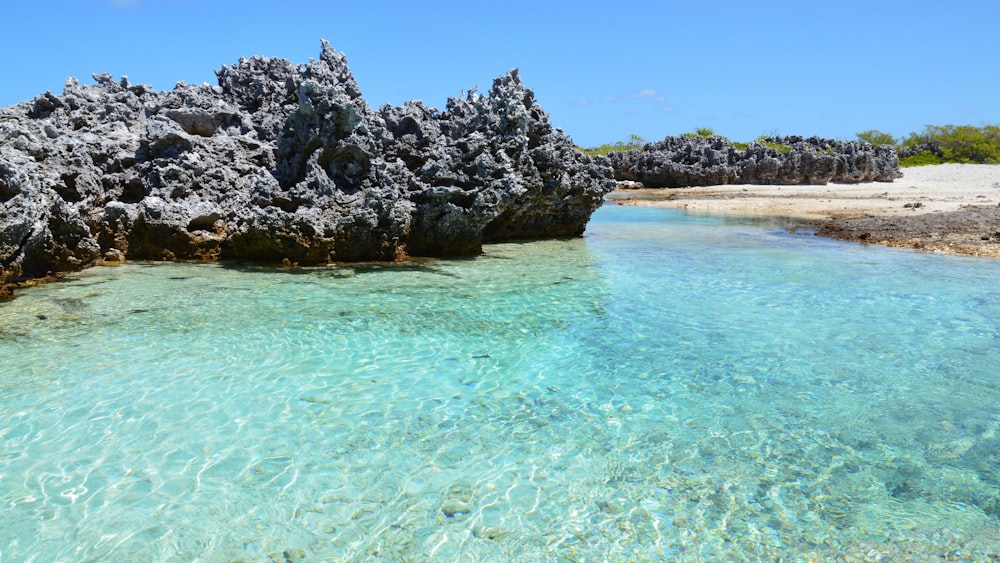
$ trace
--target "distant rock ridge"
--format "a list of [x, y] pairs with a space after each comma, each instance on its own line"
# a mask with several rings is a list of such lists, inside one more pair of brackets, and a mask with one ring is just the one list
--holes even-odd
[[495, 80], [487, 96], [473, 92], [449, 100], [443, 112], [414, 102], [372, 110], [364, 100], [344, 57], [323, 41], [320, 59], [301, 66], [279, 58], [254, 57], [217, 71], [218, 86], [178, 84], [172, 91], [161, 92], [101, 73], [90, 87], [69, 79], [62, 95], [47, 93], [0, 111], [0, 294], [23, 281], [87, 267], [104, 259], [244, 259], [319, 264], [335, 261], [392, 260], [407, 256], [475, 255], [487, 241], [580, 235], [614, 181], [607, 160], [582, 155], [567, 136], [554, 127], [515, 69]]
[[897, 154], [890, 146], [874, 146], [861, 142], [845, 142], [814, 137], [806, 138], [796, 136], [763, 138], [742, 148], [719, 136], [682, 136], [666, 138], [662, 141], [647, 144], [640, 150], [610, 153], [615, 180], [639, 182], [648, 188], [667, 188], [730, 184], [825, 184], [831, 182], [849, 183], [875, 181], [891, 181], [901, 176]]
[[941, 148], [937, 143], [931, 142], [925, 142], [910, 146], [904, 146], [899, 149], [898, 154], [900, 158], [910, 157], [922, 153], [929, 153], [940, 158], [943, 157], [943, 152]]

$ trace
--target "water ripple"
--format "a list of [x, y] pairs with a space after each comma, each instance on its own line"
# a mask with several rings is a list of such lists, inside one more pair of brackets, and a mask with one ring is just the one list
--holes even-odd
[[228, 265], [136, 264], [84, 272], [65, 283], [35, 288], [0, 308], [0, 557], [2, 561], [173, 560], [726, 560], [866, 558], [905, 560], [946, 554], [976, 561], [1000, 549], [1000, 468], [997, 419], [1000, 312], [995, 263], [859, 247], [664, 211], [616, 208], [598, 212], [586, 239], [490, 246], [482, 258], [390, 267], [271, 270]]

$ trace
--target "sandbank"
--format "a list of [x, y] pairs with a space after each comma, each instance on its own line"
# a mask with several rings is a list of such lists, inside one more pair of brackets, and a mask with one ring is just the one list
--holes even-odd
[[1000, 164], [944, 164], [903, 169], [903, 177], [890, 182], [814, 185], [724, 185], [686, 188], [636, 189], [623, 186], [606, 197], [607, 201], [619, 204], [676, 208], [698, 213], [785, 217], [810, 221], [820, 235], [845, 240], [1000, 258]]

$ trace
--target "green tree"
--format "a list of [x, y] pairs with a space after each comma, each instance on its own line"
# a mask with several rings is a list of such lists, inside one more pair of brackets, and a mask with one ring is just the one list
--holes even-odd
[[905, 138], [901, 139], [900, 146], [905, 147], [914, 147], [923, 144], [931, 143], [931, 141], [924, 133], [912, 132]]
[[931, 135], [937, 140], [945, 159], [960, 162], [967, 162], [990, 163], [1000, 161], [1000, 148], [995, 139], [991, 139], [985, 130], [971, 126], [955, 126], [947, 125], [935, 129], [936, 135]]
[[908, 166], [951, 162], [966, 163], [1000, 163], [1000, 127], [993, 125], [986, 125], [979, 127], [968, 125], [949, 125], [940, 126], [926, 125], [923, 131], [910, 133], [900, 144], [904, 148], [922, 147], [922, 152], [902, 158], [900, 162], [902, 166]]
[[921, 137], [940, 148], [943, 159], [949, 162], [978, 163], [995, 163], [1000, 162], [1000, 127], [989, 125], [980, 128], [969, 125], [956, 126], [951, 124], [940, 126], [927, 125]]

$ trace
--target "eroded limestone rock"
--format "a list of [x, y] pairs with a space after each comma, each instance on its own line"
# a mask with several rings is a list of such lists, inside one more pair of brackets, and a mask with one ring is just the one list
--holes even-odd
[[874, 147], [867, 143], [847, 142], [811, 137], [773, 137], [750, 143], [744, 148], [738, 147], [722, 137], [690, 137], [680, 136], [645, 145], [641, 150], [609, 154], [616, 180], [639, 182], [648, 188], [741, 184], [826, 184], [830, 182], [852, 183], [874, 181], [891, 181], [901, 176], [897, 155], [890, 146]]
[[181, 84], [165, 93], [102, 73], [87, 87], [70, 78], [61, 96], [49, 92], [0, 112], [0, 287], [92, 265], [106, 255], [131, 259], [206, 259], [233, 258], [309, 264], [358, 260], [390, 260], [409, 255], [457, 255], [477, 253], [485, 241], [579, 235], [614, 183], [609, 162], [584, 156], [549, 120], [515, 70], [497, 79], [486, 96], [474, 92], [449, 100], [443, 112], [415, 102], [374, 110], [366, 104], [344, 58], [324, 41], [320, 58], [301, 66], [282, 59], [254, 57], [217, 71], [218, 86]]

